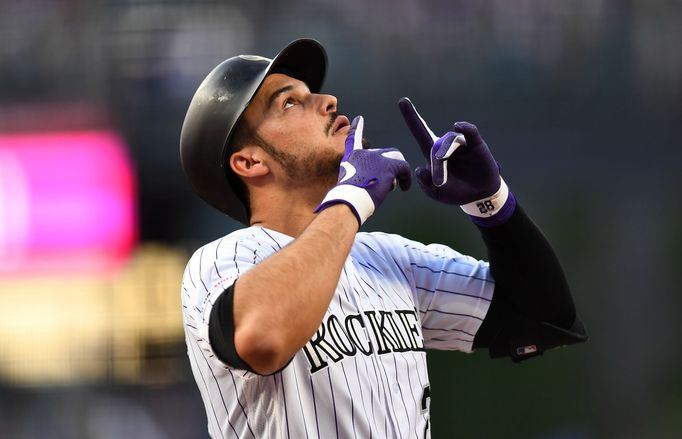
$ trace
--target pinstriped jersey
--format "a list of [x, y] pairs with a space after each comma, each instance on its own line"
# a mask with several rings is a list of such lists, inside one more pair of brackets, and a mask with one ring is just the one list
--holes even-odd
[[[429, 437], [429, 384], [425, 349], [472, 351], [473, 339], [489, 307], [494, 287], [488, 263], [461, 254], [443, 245], [426, 245], [395, 235], [380, 233], [358, 233], [341, 273], [340, 279], [327, 311], [316, 333], [283, 370], [272, 375], [262, 376], [227, 365], [217, 358], [208, 338], [208, 323], [214, 301], [240, 276], [291, 242], [294, 238], [262, 227], [250, 227], [236, 231], [197, 250], [187, 264], [182, 283], [183, 316], [189, 360], [205, 406], [211, 438], [419, 438]], [[293, 315], [291, 324], [297, 324]]]

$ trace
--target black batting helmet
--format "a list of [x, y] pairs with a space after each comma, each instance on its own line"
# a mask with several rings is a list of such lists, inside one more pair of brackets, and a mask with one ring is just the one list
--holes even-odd
[[232, 172], [228, 162], [231, 138], [235, 127], [267, 75], [274, 71], [283, 72], [306, 83], [313, 94], [319, 92], [325, 76], [327, 60], [326, 52], [319, 42], [311, 39], [299, 39], [290, 43], [273, 59], [250, 55], [240, 55], [225, 60], [211, 71], [199, 86], [189, 106], [183, 125], [180, 140], [180, 156], [183, 169], [194, 191], [209, 204], [237, 220], [248, 225], [248, 210], [230, 182], [230, 178], [236, 178]]

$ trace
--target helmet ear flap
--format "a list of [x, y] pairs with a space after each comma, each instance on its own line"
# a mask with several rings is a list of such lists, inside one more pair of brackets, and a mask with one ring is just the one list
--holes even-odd
[[187, 110], [180, 138], [180, 156], [182, 167], [193, 190], [210, 205], [246, 225], [249, 221], [248, 200], [245, 185], [231, 170], [229, 163], [230, 144], [243, 113], [269, 73], [278, 72], [304, 81], [313, 92], [318, 92], [325, 77], [327, 59], [325, 50], [316, 40], [300, 39], [292, 42], [279, 53], [273, 60], [254, 55], [241, 55], [225, 60], [213, 69], [200, 84]]

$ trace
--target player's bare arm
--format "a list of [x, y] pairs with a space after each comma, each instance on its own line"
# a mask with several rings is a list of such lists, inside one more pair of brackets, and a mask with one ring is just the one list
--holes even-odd
[[281, 369], [312, 336], [318, 328], [336, 287], [341, 269], [353, 242], [358, 226], [355, 216], [346, 205], [337, 204], [321, 212], [295, 241], [245, 274], [234, 285], [234, 314], [235, 326], [234, 343], [239, 356], [258, 374], [269, 374]]

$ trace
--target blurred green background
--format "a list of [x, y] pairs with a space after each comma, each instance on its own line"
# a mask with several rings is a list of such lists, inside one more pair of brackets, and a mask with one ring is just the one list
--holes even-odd
[[[673, 0], [469, 0], [223, 1], [183, 0], [3, 0], [0, 6], [0, 133], [94, 129], [117, 131], [125, 141], [136, 175], [137, 240], [123, 267], [104, 275], [81, 273], [0, 273], [0, 306], [4, 315], [27, 320], [31, 312], [16, 307], [16, 296], [39, 308], [48, 294], [74, 294], [71, 304], [98, 296], [119, 324], [99, 328], [94, 348], [75, 355], [46, 354], [48, 345], [71, 347], [91, 332], [87, 323], [59, 335], [34, 321], [32, 338], [8, 325], [0, 325], [0, 438], [207, 438], [205, 413], [186, 358], [180, 318], [179, 289], [184, 262], [197, 247], [240, 226], [193, 196], [179, 166], [178, 141], [184, 114], [198, 83], [221, 60], [240, 53], [274, 56], [289, 40], [304, 36], [319, 39], [329, 52], [329, 71], [323, 91], [338, 96], [341, 113], [366, 116], [366, 134], [373, 146], [398, 146], [415, 167], [422, 159], [397, 110], [397, 99], [408, 95], [434, 130], [442, 134], [458, 119], [476, 123], [490, 146], [517, 198], [548, 236], [563, 263], [580, 314], [591, 337], [589, 343], [549, 353], [522, 364], [488, 359], [487, 353], [430, 352], [433, 437], [579, 439], [606, 438], [682, 438], [682, 404], [680, 298], [682, 247], [679, 164], [682, 154], [682, 2]], [[427, 200], [415, 185], [407, 194], [393, 194], [364, 228], [396, 233], [425, 242], [441, 242], [480, 259], [486, 254], [476, 230], [460, 211]], [[68, 320], [72, 305], [50, 309]]]

